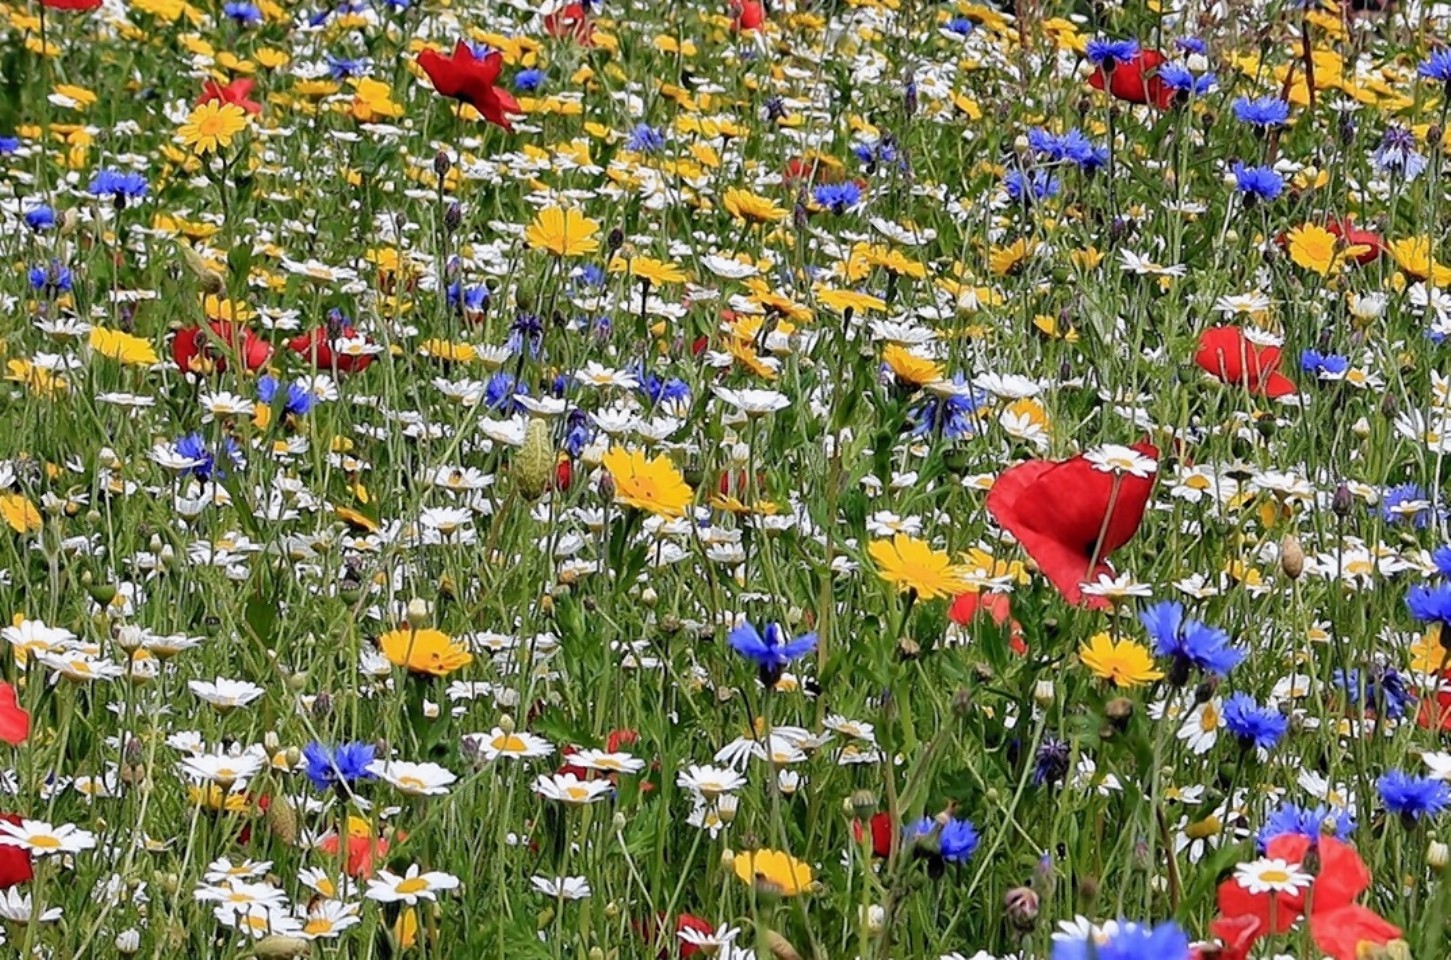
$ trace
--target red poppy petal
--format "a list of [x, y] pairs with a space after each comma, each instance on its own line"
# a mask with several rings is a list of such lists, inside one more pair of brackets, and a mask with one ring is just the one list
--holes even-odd
[[1354, 903], [1333, 910], [1323, 911], [1316, 910], [1310, 917], [1310, 931], [1317, 948], [1336, 960], [1356, 960], [1368, 955], [1359, 949], [1362, 942], [1380, 946], [1401, 937], [1402, 930], [1369, 909]]
[[1371, 878], [1369, 870], [1355, 849], [1333, 837], [1326, 837], [1321, 840], [1319, 847], [1321, 866], [1315, 885], [1315, 896], [1313, 908], [1316, 912], [1335, 909], [1349, 904], [1370, 886]]

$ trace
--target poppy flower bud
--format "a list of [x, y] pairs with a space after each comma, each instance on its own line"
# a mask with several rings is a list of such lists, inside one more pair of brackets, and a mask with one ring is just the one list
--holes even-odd
[[1332, 497], [1331, 506], [1332, 512], [1338, 517], [1344, 518], [1350, 514], [1354, 504], [1354, 496], [1346, 484], [1342, 483], [1337, 486]]
[[1292, 580], [1298, 579], [1304, 571], [1305, 561], [1304, 551], [1297, 537], [1292, 533], [1286, 533], [1280, 543], [1280, 563], [1282, 571]]
[[1005, 911], [1009, 923], [1018, 930], [1025, 933], [1031, 931], [1035, 925], [1039, 914], [1039, 896], [1029, 887], [1023, 886], [1009, 890], [1004, 898]]
[[555, 452], [548, 425], [543, 419], [535, 418], [528, 423], [524, 442], [513, 459], [513, 476], [519, 492], [528, 500], [534, 500], [541, 496], [553, 477], [556, 460]]
[[618, 251], [624, 245], [624, 233], [619, 227], [615, 227], [609, 233], [607, 237], [607, 247], [611, 253]]
[[266, 811], [265, 820], [270, 834], [286, 845], [293, 845], [299, 837], [297, 812], [290, 802], [285, 797], [275, 796], [270, 798]]

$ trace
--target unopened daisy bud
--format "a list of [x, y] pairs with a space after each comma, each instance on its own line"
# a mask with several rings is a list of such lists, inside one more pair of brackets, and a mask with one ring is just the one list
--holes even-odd
[[1303, 549], [1298, 538], [1292, 533], [1286, 533], [1280, 543], [1279, 551], [1281, 570], [1292, 580], [1298, 579], [1304, 571], [1305, 557]]
[[1042, 679], [1036, 682], [1033, 691], [1033, 701], [1039, 706], [1045, 708], [1051, 706], [1055, 698], [1055, 688], [1052, 680]]
[[123, 651], [129, 654], [140, 648], [144, 635], [141, 628], [131, 625], [119, 625], [116, 630], [116, 643]]
[[269, 935], [258, 941], [253, 948], [254, 955], [259, 958], [294, 958], [308, 955], [311, 951], [311, 941], [301, 937], [278, 935]]
[[513, 458], [512, 475], [519, 491], [526, 499], [533, 500], [541, 496], [554, 476], [556, 463], [556, 455], [548, 424], [542, 419], [536, 418], [530, 420], [526, 430], [524, 442]]
[[269, 754], [274, 754], [280, 749], [280, 738], [276, 731], [272, 730], [267, 730], [263, 736], [263, 745]]
[[139, 951], [140, 943], [140, 933], [134, 928], [127, 928], [116, 935], [114, 942], [115, 948], [118, 953], [125, 956], [133, 955]]
[[878, 805], [878, 797], [872, 790], [860, 789], [852, 793], [849, 799], [850, 810], [853, 816], [858, 819], [867, 819], [875, 813]]
[[512, 716], [508, 714], [501, 714], [497, 725], [504, 734], [511, 734], [515, 731], [516, 726]]
[[734, 851], [729, 848], [723, 848], [720, 861], [721, 867], [728, 873], [732, 871], [735, 860], [735, 856]]
[[1437, 871], [1443, 870], [1451, 861], [1451, 846], [1443, 842], [1434, 839], [1429, 842], [1425, 856], [1425, 861], [1428, 866]]
[[652, 608], [657, 605], [659, 598], [657, 591], [652, 587], [645, 587], [640, 594], [640, 600], [641, 604], [648, 608]]
[[591, 947], [587, 954], [588, 960], [605, 960], [605, 954], [602, 948], [597, 945]]
[[1004, 897], [1005, 914], [1010, 924], [1019, 931], [1026, 932], [1031, 931], [1036, 924], [1039, 913], [1039, 898], [1036, 892], [1026, 885], [1010, 889]]
[[616, 811], [612, 819], [612, 824], [613, 828], [617, 833], [623, 831], [628, 822], [627, 818], [623, 812]]
[[605, 905], [604, 911], [606, 919], [613, 920], [619, 917], [621, 912], [621, 908], [618, 901], [612, 900]]
[[414, 597], [407, 603], [405, 618], [411, 628], [416, 630], [425, 627], [429, 623], [432, 612], [432, 605], [425, 599], [418, 597]]

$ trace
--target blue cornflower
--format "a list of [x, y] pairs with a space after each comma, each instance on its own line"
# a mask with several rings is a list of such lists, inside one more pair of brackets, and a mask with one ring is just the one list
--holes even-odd
[[7, 156], [13, 154], [18, 151], [21, 145], [21, 141], [18, 137], [10, 136], [0, 136], [0, 156]]
[[[307, 388], [297, 383], [287, 385], [284, 409], [286, 413], [301, 416], [309, 412], [314, 402], [314, 396]], [[258, 398], [262, 403], [270, 406], [275, 400], [281, 385], [277, 378], [269, 374], [260, 378], [257, 383]]]
[[1189, 938], [1172, 920], [1153, 927], [1120, 920], [1114, 933], [1099, 943], [1096, 938], [1054, 941], [1051, 960], [1189, 960]]
[[1344, 379], [1350, 365], [1348, 358], [1337, 354], [1320, 352], [1312, 349], [1305, 349], [1301, 355], [1301, 369], [1305, 372], [1314, 374], [1319, 380], [1336, 381]]
[[664, 378], [645, 370], [642, 366], [635, 370], [639, 390], [652, 406], [668, 405], [672, 406], [687, 404], [690, 398], [690, 389], [688, 384], [677, 378]]
[[1159, 80], [1170, 89], [1194, 96], [1202, 96], [1212, 91], [1217, 84], [1217, 77], [1212, 71], [1197, 75], [1185, 65], [1176, 61], [1161, 64], [1157, 75]]
[[974, 23], [971, 19], [964, 17], [957, 17], [948, 21], [946, 25], [946, 30], [951, 33], [964, 37], [972, 33], [976, 27]]
[[1395, 668], [1374, 667], [1362, 678], [1362, 672], [1354, 668], [1347, 670], [1337, 668], [1333, 673], [1334, 680], [1345, 692], [1351, 704], [1391, 718], [1401, 718], [1417, 698], [1409, 690], [1405, 680]]
[[1442, 48], [1432, 52], [1427, 59], [1420, 64], [1417, 73], [1424, 78], [1451, 84], [1451, 48]]
[[808, 633], [789, 641], [780, 625], [775, 623], [766, 624], [764, 635], [748, 622], [744, 622], [728, 634], [728, 644], [736, 651], [755, 665], [762, 683], [769, 688], [774, 687], [791, 661], [806, 655], [815, 649], [817, 641], [816, 633]]
[[1036, 170], [1030, 175], [1014, 169], [1005, 175], [1003, 185], [1010, 199], [1017, 201], [1041, 200], [1058, 194], [1060, 187], [1059, 181], [1046, 171]]
[[1190, 37], [1176, 39], [1175, 44], [1181, 52], [1192, 54], [1206, 55], [1208, 50], [1207, 45], [1204, 41], [1198, 38]]
[[248, 2], [229, 2], [224, 4], [223, 11], [224, 15], [241, 25], [250, 26], [262, 23], [264, 18], [261, 11], [255, 4]]
[[1282, 193], [1284, 185], [1281, 176], [1269, 166], [1249, 167], [1237, 160], [1232, 167], [1237, 189], [1246, 195], [1246, 200], [1255, 200], [1272, 201]]
[[1390, 126], [1385, 132], [1379, 145], [1372, 155], [1372, 164], [1382, 176], [1400, 175], [1408, 182], [1414, 181], [1427, 167], [1428, 160], [1416, 151], [1416, 141], [1413, 133], [1404, 127]]
[[73, 278], [69, 268], [54, 260], [47, 266], [33, 266], [28, 272], [28, 279], [33, 289], [52, 297], [72, 291]]
[[1226, 700], [1222, 712], [1226, 727], [1239, 741], [1243, 748], [1257, 747], [1266, 750], [1275, 746], [1288, 730], [1288, 718], [1277, 709], [1258, 705], [1254, 698], [1244, 693], [1237, 693]]
[[516, 316], [510, 328], [510, 332], [506, 341], [506, 346], [511, 353], [516, 355], [527, 350], [531, 357], [537, 357], [543, 345], [544, 331], [543, 321], [538, 316], [520, 311]]
[[988, 398], [986, 392], [968, 388], [968, 382], [961, 372], [954, 375], [952, 382], [957, 388], [936, 397], [913, 412], [915, 424], [911, 432], [914, 437], [936, 432], [948, 440], [956, 440], [975, 435], [981, 418], [975, 415]]
[[461, 281], [456, 281], [447, 287], [447, 298], [449, 306], [456, 312], [466, 312], [477, 313], [487, 309], [490, 299], [490, 290], [485, 286], [464, 286]]
[[1220, 677], [1225, 676], [1246, 657], [1244, 650], [1230, 646], [1228, 633], [1195, 620], [1185, 618], [1183, 605], [1177, 602], [1165, 601], [1153, 605], [1140, 613], [1140, 620], [1154, 642], [1156, 655], [1172, 658], [1175, 662], [1169, 676], [1179, 687], [1187, 682], [1191, 668]]
[[1440, 623], [1444, 625], [1451, 625], [1451, 584], [1415, 585], [1408, 592], [1406, 603], [1411, 615], [1419, 621]]
[[1434, 513], [1431, 502], [1425, 491], [1416, 483], [1406, 483], [1393, 486], [1384, 492], [1380, 507], [1381, 517], [1387, 524], [1408, 523], [1416, 529], [1425, 529], [1429, 524]]
[[105, 196], [129, 200], [141, 198], [147, 193], [148, 185], [144, 176], [136, 172], [107, 169], [98, 172], [93, 178], [89, 186], [89, 192], [96, 196]]
[[531, 93], [537, 90], [542, 84], [546, 75], [545, 71], [537, 68], [532, 68], [519, 71], [514, 78], [514, 88], [520, 92]]
[[587, 414], [577, 408], [570, 411], [567, 417], [565, 438], [562, 445], [564, 450], [572, 457], [578, 457], [583, 450], [593, 439], [595, 432], [593, 423]]
[[943, 822], [925, 817], [915, 823], [907, 825], [904, 831], [906, 843], [911, 849], [930, 857], [936, 857], [948, 863], [964, 863], [968, 861], [979, 845], [979, 835], [975, 827], [969, 820], [950, 818]]
[[370, 70], [370, 64], [368, 58], [345, 58], [327, 54], [328, 74], [332, 79], [338, 80], [363, 76]]
[[1388, 812], [1399, 814], [1404, 820], [1413, 821], [1439, 813], [1451, 804], [1451, 786], [1440, 780], [1428, 777], [1417, 777], [1400, 770], [1391, 770], [1377, 780], [1377, 789]]
[[627, 143], [627, 149], [639, 153], [651, 153], [661, 150], [665, 145], [665, 140], [663, 135], [647, 124], [641, 123], [635, 127]]
[[32, 207], [24, 213], [24, 221], [31, 230], [38, 232], [53, 228], [57, 221], [55, 210], [47, 205], [42, 204]]
[[233, 438], [227, 437], [223, 439], [220, 449], [211, 448], [199, 432], [183, 436], [175, 442], [174, 448], [177, 455], [194, 463], [186, 471], [203, 481], [225, 478], [227, 464], [240, 467], [244, 462], [241, 450]]
[[853, 182], [848, 181], [842, 183], [818, 185], [813, 191], [812, 197], [819, 206], [826, 208], [839, 215], [860, 202], [862, 190]]
[[1277, 837], [1289, 834], [1302, 835], [1316, 842], [1325, 833], [1324, 826], [1333, 822], [1334, 836], [1343, 842], [1349, 839], [1356, 826], [1353, 816], [1346, 810], [1322, 805], [1307, 809], [1289, 801], [1277, 807], [1270, 815], [1256, 836], [1257, 849], [1262, 853], [1266, 850], [1269, 842]]
[[606, 280], [606, 274], [603, 268], [595, 264], [589, 264], [580, 268], [578, 276], [580, 282], [588, 286], [598, 287], [603, 285]]
[[1140, 47], [1137, 41], [1132, 39], [1117, 40], [1106, 38], [1095, 38], [1086, 43], [1086, 55], [1090, 62], [1107, 70], [1112, 70], [1117, 63], [1131, 61], [1138, 55]]
[[1278, 98], [1266, 97], [1251, 99], [1243, 96], [1234, 101], [1232, 108], [1237, 119], [1244, 123], [1261, 128], [1268, 128], [1283, 125], [1289, 120], [1289, 103]]
[[1451, 577], [1451, 546], [1441, 546], [1432, 552], [1431, 559], [1439, 574], [1444, 577]]
[[377, 778], [368, 768], [375, 758], [375, 746], [367, 743], [343, 743], [334, 749], [313, 740], [303, 748], [305, 775], [319, 791]]
[[517, 381], [513, 375], [502, 371], [494, 374], [485, 386], [484, 405], [489, 409], [511, 414], [521, 407], [515, 398], [519, 395], [529, 395], [527, 385]]

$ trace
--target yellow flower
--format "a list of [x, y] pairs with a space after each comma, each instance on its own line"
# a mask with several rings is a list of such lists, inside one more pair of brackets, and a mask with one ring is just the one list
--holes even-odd
[[531, 248], [545, 250], [559, 257], [571, 257], [593, 253], [600, 247], [595, 237], [600, 228], [598, 223], [589, 219], [576, 209], [566, 209], [556, 206], [542, 209], [526, 230], [526, 241]]
[[921, 386], [942, 380], [944, 376], [944, 371], [941, 365], [935, 361], [921, 356], [898, 344], [889, 344], [883, 350], [883, 360], [899, 381], [914, 386]]
[[1425, 236], [1394, 240], [1388, 244], [1389, 252], [1404, 273], [1416, 280], [1432, 279], [1437, 286], [1445, 285], [1451, 282], [1451, 268], [1444, 267], [1432, 259], [1430, 238]]
[[[878, 266], [893, 274], [921, 279], [926, 277], [926, 269], [924, 265], [907, 257], [900, 251], [883, 246], [859, 243], [852, 249], [851, 260], [859, 260], [870, 266]], [[861, 273], [860, 267], [849, 268], [850, 273]]]
[[817, 301], [829, 309], [839, 313], [845, 313], [848, 309], [855, 313], [874, 312], [885, 312], [886, 304], [884, 300], [875, 296], [860, 291], [837, 289], [821, 289], [816, 294]]
[[361, 78], [355, 81], [355, 97], [351, 107], [352, 116], [362, 123], [403, 116], [405, 108], [391, 99], [391, 87], [386, 83], [369, 78]]
[[178, 130], [181, 140], [196, 153], [203, 154], [229, 147], [235, 136], [247, 126], [249, 116], [241, 107], [216, 101], [210, 101], [193, 109], [187, 120]]
[[158, 362], [159, 358], [150, 342], [144, 339], [124, 332], [94, 326], [90, 331], [89, 340], [91, 348], [97, 352], [127, 365], [147, 366]]
[[665, 517], [682, 517], [693, 499], [694, 492], [670, 459], [664, 454], [648, 460], [642, 451], [613, 447], [604, 456], [602, 461], [615, 486], [615, 501]]
[[754, 194], [745, 190], [733, 188], [724, 193], [723, 203], [726, 209], [733, 217], [751, 223], [761, 224], [777, 222], [784, 219], [787, 214], [774, 200]]
[[915, 591], [920, 598], [928, 600], [943, 596], [954, 596], [971, 590], [971, 568], [965, 565], [954, 565], [947, 553], [933, 549], [927, 542], [900, 533], [889, 539], [875, 540], [868, 547], [869, 555], [878, 567], [878, 574], [884, 581], [897, 587], [899, 592]]
[[1447, 664], [1448, 656], [1447, 649], [1441, 643], [1442, 626], [1438, 623], [1433, 623], [1427, 630], [1410, 648], [1411, 659], [1410, 670], [1420, 673], [1439, 673]]
[[409, 672], [434, 676], [444, 676], [472, 662], [472, 654], [443, 632], [435, 629], [412, 630], [400, 629], [386, 633], [379, 638], [379, 648], [385, 658], [394, 665], [406, 668]]
[[686, 275], [676, 264], [647, 257], [634, 257], [627, 259], [617, 256], [610, 263], [608, 268], [611, 273], [627, 273], [654, 286], [661, 286], [668, 283], [683, 283], [688, 279]]
[[756, 885], [778, 895], [789, 897], [798, 895], [809, 888], [813, 881], [813, 873], [810, 866], [783, 851], [761, 849], [736, 855], [733, 864], [734, 873], [743, 883]]
[[1035, 253], [1037, 249], [1037, 244], [1027, 238], [1023, 238], [1006, 247], [993, 247], [990, 252], [989, 265], [992, 273], [997, 276], [1005, 276], [1017, 269], [1020, 265]]
[[24, 384], [31, 393], [40, 396], [49, 396], [67, 392], [69, 385], [66, 379], [53, 373], [49, 370], [24, 359], [17, 358], [8, 361], [6, 380]]
[[1087, 644], [1080, 648], [1079, 655], [1081, 661], [1094, 675], [1112, 682], [1116, 687], [1130, 688], [1163, 678], [1163, 673], [1155, 668], [1153, 659], [1148, 649], [1138, 642], [1128, 639], [1116, 642], [1106, 631], [1093, 636]]
[[1339, 270], [1346, 258], [1365, 252], [1367, 248], [1363, 245], [1339, 246], [1341, 239], [1327, 229], [1315, 224], [1306, 224], [1290, 230], [1287, 236], [1290, 256], [1292, 262], [1323, 277]]
[[209, 320], [242, 323], [250, 321], [254, 315], [250, 307], [244, 302], [207, 294], [203, 300], [203, 311]]
[[78, 107], [83, 108], [96, 103], [98, 98], [95, 93], [86, 88], [67, 84], [57, 84], [54, 89], [55, 94], [66, 98], [74, 102]]
[[15, 532], [23, 534], [40, 530], [42, 526], [42, 518], [35, 506], [24, 496], [18, 494], [0, 495], [0, 515]]
[[422, 343], [419, 348], [419, 354], [435, 359], [451, 362], [457, 362], [464, 363], [473, 361], [477, 356], [477, 349], [468, 343], [456, 343], [437, 338], [430, 338]]

